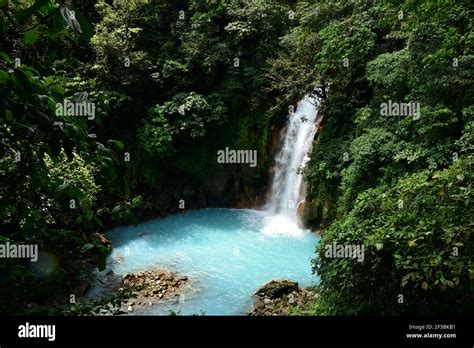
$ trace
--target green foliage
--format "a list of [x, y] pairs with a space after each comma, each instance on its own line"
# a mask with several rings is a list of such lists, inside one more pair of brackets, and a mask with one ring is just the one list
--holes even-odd
[[102, 19], [95, 27], [95, 35], [91, 38], [90, 42], [96, 54], [96, 64], [94, 67], [98, 75], [108, 80], [108, 85], [119, 83], [126, 85], [136, 81], [139, 77], [132, 72], [131, 74], [123, 74], [125, 68], [130, 67], [138, 67], [138, 71], [145, 69], [149, 64], [145, 52], [140, 50], [136, 50], [135, 40], [142, 29], [132, 24], [136, 22], [139, 10], [147, 1], [113, 1], [112, 4], [103, 0], [96, 3], [96, 8]]
[[[315, 304], [315, 314], [377, 314], [469, 312], [473, 302], [468, 296], [472, 289], [468, 279], [472, 245], [469, 241], [469, 217], [473, 211], [462, 201], [447, 194], [448, 190], [470, 195], [468, 173], [472, 149], [472, 107], [473, 103], [472, 22], [468, 17], [473, 5], [467, 1], [416, 2], [369, 1], [332, 1], [302, 2], [296, 14], [299, 23], [283, 38], [284, 51], [274, 62], [270, 76], [275, 83], [273, 91], [285, 93], [287, 103], [295, 93], [313, 92], [324, 98], [320, 112], [324, 118], [309, 162], [305, 172], [308, 183], [308, 200], [314, 204], [318, 213], [315, 219], [327, 227], [314, 268], [321, 277], [322, 293], [321, 301]], [[323, 257], [324, 246], [334, 242], [341, 244], [366, 244], [366, 260], [362, 263], [350, 259], [328, 260]], [[381, 104], [389, 101], [403, 103], [420, 103], [420, 117], [381, 117]], [[457, 257], [449, 256], [456, 243], [463, 243], [466, 253]], [[398, 209], [398, 199], [409, 202], [402, 211]], [[404, 294], [405, 302], [402, 306], [396, 302], [398, 294]], [[436, 197], [443, 190], [447, 193], [444, 202]], [[467, 177], [462, 182], [457, 179], [459, 174]], [[298, 81], [292, 81], [291, 76], [302, 76]]]
[[169, 124], [167, 119], [164, 114], [163, 108], [157, 106], [149, 110], [149, 119], [147, 119], [145, 123], [139, 131], [138, 136], [145, 151], [154, 156], [159, 158], [169, 156], [172, 150], [172, 128]]
[[[33, 0], [29, 1], [0, 1], [0, 180], [8, 185], [0, 185], [0, 242], [35, 243], [58, 259], [58, 267], [46, 281], [39, 279], [24, 263], [13, 260], [0, 264], [0, 299], [17, 295], [12, 303], [0, 303], [0, 311], [20, 312], [28, 300], [42, 301], [68, 292], [85, 278], [83, 260], [92, 258], [102, 270], [108, 248], [93, 240], [93, 233], [117, 223], [138, 222], [135, 212], [143, 205], [156, 214], [168, 212], [153, 197], [169, 191], [177, 173], [197, 186], [214, 174], [216, 151], [225, 147], [258, 150], [258, 169], [251, 185], [261, 185], [266, 172], [269, 125], [286, 115], [288, 106], [309, 92], [324, 100], [319, 111], [324, 117], [305, 173], [308, 183], [308, 201], [315, 203], [316, 221], [328, 226], [314, 266], [321, 278], [321, 299], [303, 313], [296, 307], [292, 314], [431, 313], [472, 310], [472, 300], [466, 297], [472, 290], [471, 197], [474, 105], [472, 5], [470, 0], [421, 1], [357, 0], [281, 1], [254, 0], [196, 1], [191, 0], [67, 2], [68, 9], [74, 10], [82, 32], [72, 29], [63, 19], [60, 9], [64, 2]], [[77, 92], [86, 92], [96, 107], [95, 120], [55, 114], [56, 105], [66, 99], [75, 100]], [[334, 242], [367, 245], [366, 261], [330, 260], [321, 257], [325, 246]], [[380, 117], [380, 104], [388, 101], [420, 103], [420, 117]], [[405, 304], [396, 303], [397, 294], [404, 294]], [[41, 295], [31, 294], [30, 288], [43, 288]], [[91, 306], [77, 307], [77, 313], [86, 313]], [[451, 254], [454, 247], [459, 247], [459, 256]], [[130, 162], [123, 160], [125, 153], [132, 156]], [[78, 207], [70, 209], [71, 199]]]
[[[471, 313], [474, 307], [471, 298], [474, 273], [472, 262], [473, 247], [472, 240], [473, 223], [471, 218], [474, 212], [471, 202], [473, 198], [472, 156], [461, 158], [448, 168], [440, 171], [421, 171], [405, 177], [388, 190], [380, 188], [370, 189], [360, 194], [352, 211], [342, 220], [338, 220], [327, 229], [318, 247], [317, 257], [313, 263], [321, 279], [322, 305], [326, 314], [408, 314]], [[365, 246], [365, 257], [363, 263], [354, 259], [333, 259], [325, 257], [326, 246], [332, 244], [360, 244]], [[403, 295], [403, 303], [399, 303], [399, 294]]]
[[367, 80], [373, 83], [384, 96], [389, 96], [393, 98], [399, 97], [400, 96], [393, 93], [406, 93], [407, 75], [407, 70], [409, 66], [409, 56], [406, 48], [399, 51], [381, 54], [367, 64], [367, 73], [366, 71]]
[[[88, 250], [82, 248], [92, 241], [92, 235], [103, 223], [95, 212], [96, 205], [105, 206], [104, 200], [99, 199], [101, 182], [106, 174], [110, 177], [116, 156], [114, 150], [124, 146], [121, 142], [104, 139], [114, 148], [106, 148], [100, 140], [89, 136], [89, 132], [100, 122], [99, 118], [91, 121], [80, 117], [60, 115], [56, 113], [57, 104], [62, 103], [65, 98], [71, 99], [78, 89], [69, 89], [66, 83], [75, 72], [56, 71], [54, 67], [69, 67], [77, 62], [77, 58], [71, 55], [80, 55], [80, 48], [64, 50], [63, 61], [49, 65], [57, 56], [55, 52], [65, 46], [80, 42], [83, 38], [67, 31], [66, 25], [55, 2], [38, 0], [26, 2], [8, 2], [0, 7], [2, 20], [0, 64], [0, 181], [5, 184], [0, 187], [0, 218], [1, 242], [38, 244], [40, 251], [48, 254], [55, 266], [47, 276], [32, 271], [25, 259], [14, 259], [0, 262], [0, 310], [4, 313], [22, 313], [26, 310], [25, 303], [33, 302], [42, 304], [71, 291], [83, 282], [95, 261], [102, 264], [108, 249], [99, 244]], [[94, 83], [89, 80], [85, 85], [93, 88]], [[79, 20], [83, 25], [87, 19], [83, 18]], [[8, 21], [3, 23], [5, 13]]]
[[23, 41], [26, 46], [29, 46], [33, 44], [37, 41], [39, 37], [39, 33], [36, 31], [29, 31], [24, 34], [24, 38]]
[[45, 159], [44, 159], [50, 180], [53, 181], [58, 181], [58, 187], [60, 190], [71, 189], [79, 191], [81, 198], [80, 203], [85, 205], [91, 207], [96, 200], [96, 196], [99, 190], [99, 186], [95, 183], [94, 176], [95, 168], [89, 164], [85, 164], [84, 160], [75, 152], [72, 153], [73, 157], [71, 161], [68, 160], [66, 153], [62, 149], [58, 162], [54, 163], [49, 154], [45, 154]]
[[201, 137], [205, 135], [205, 124], [211, 122], [218, 120], [219, 115], [216, 116], [215, 109], [211, 107], [204, 97], [193, 92], [189, 93], [180, 93], [175, 95], [171, 101], [164, 104], [161, 111], [162, 114], [166, 115], [167, 119], [174, 123], [173, 133], [178, 134], [186, 134], [193, 138], [197, 137]]
[[390, 163], [394, 153], [396, 142], [395, 137], [389, 132], [384, 129], [372, 128], [354, 140], [350, 145], [348, 156], [351, 162], [349, 166], [343, 169], [341, 173], [342, 178], [340, 186], [342, 193], [339, 204], [342, 211], [349, 211], [357, 194], [372, 186], [374, 182], [381, 181], [388, 180], [403, 172], [394, 164]]
[[[166, 188], [171, 184], [166, 182], [168, 173], [178, 172], [191, 176], [194, 182], [210, 177], [216, 165], [216, 151], [227, 146], [259, 150], [259, 170], [264, 171], [268, 121], [267, 110], [273, 102], [262, 92], [267, 85], [266, 75], [269, 70], [268, 60], [279, 48], [279, 40], [290, 24], [287, 6], [260, 1], [248, 2], [240, 1], [218, 2], [172, 1], [164, 3], [141, 2], [129, 7], [116, 3], [101, 1], [96, 7], [101, 17], [91, 44], [97, 54], [91, 73], [98, 78], [96, 88], [109, 94], [118, 92], [130, 99], [113, 105], [109, 103], [103, 119], [103, 128], [110, 130], [110, 137], [124, 139], [137, 150], [132, 168], [124, 168], [129, 178], [127, 190], [131, 192], [140, 188], [141, 192], [158, 193], [165, 188], [157, 186], [158, 182]], [[130, 58], [130, 67], [125, 66], [125, 58]], [[159, 174], [156, 170], [157, 166], [163, 169]]]
[[[18, 243], [35, 242], [58, 258], [58, 270], [43, 289], [49, 289], [54, 279], [59, 285], [49, 294], [43, 293], [34, 299], [40, 303], [71, 289], [84, 279], [84, 260], [92, 259], [103, 269], [107, 248], [93, 239], [95, 233], [117, 223], [139, 222], [135, 213], [143, 205], [154, 214], [167, 214], [167, 208], [152, 198], [166, 190], [168, 194], [177, 173], [197, 185], [209, 177], [216, 164], [216, 151], [227, 146], [259, 150], [259, 173], [265, 170], [268, 117], [266, 112], [273, 101], [263, 91], [270, 66], [267, 60], [279, 50], [279, 40], [289, 28], [288, 5], [263, 1], [140, 1], [56, 2], [48, 0], [0, 2], [0, 116], [1, 180], [10, 184], [1, 186], [0, 225], [4, 239]], [[12, 262], [1, 267], [3, 292], [19, 292], [18, 303], [1, 303], [1, 310], [16, 311], [35, 297], [27, 289], [40, 283], [35, 275], [29, 273], [24, 264]], [[56, 115], [56, 105], [66, 100], [75, 101], [84, 91], [95, 106], [95, 118]], [[64, 6], [74, 12], [81, 30], [63, 19]], [[261, 183], [261, 176], [257, 175], [254, 181]], [[131, 161], [124, 160], [126, 154], [131, 156]]]
[[[319, 51], [316, 56], [317, 64], [321, 74], [331, 77], [335, 74], [338, 78], [345, 69], [351, 72], [358, 68], [359, 64], [363, 64], [366, 60], [374, 46], [375, 34], [361, 21], [355, 18], [351, 17], [340, 21], [333, 21], [319, 32], [319, 37], [322, 43]], [[345, 61], [347, 66], [344, 66]]]

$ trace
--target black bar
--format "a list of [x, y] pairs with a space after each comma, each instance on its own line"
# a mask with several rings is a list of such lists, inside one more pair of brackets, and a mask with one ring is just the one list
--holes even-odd
[[[154, 316], [80, 317], [16, 317], [0, 317], [0, 347], [5, 348], [13, 345], [24, 346], [38, 343], [53, 346], [60, 344], [96, 345], [124, 345], [131, 346], [156, 345], [165, 346], [211, 344], [280, 345], [291, 346], [308, 343], [312, 346], [329, 345], [355, 345], [359, 344], [429, 346], [448, 346], [473, 347], [473, 317], [243, 317], [198, 316], [194, 317], [176, 316], [158, 317]], [[38, 325], [55, 325], [55, 339], [52, 343], [46, 338], [18, 338], [19, 326], [28, 323]], [[407, 338], [407, 334], [441, 333], [456, 334], [456, 338]], [[439, 329], [439, 325], [456, 325], [453, 329]], [[424, 329], [409, 329], [409, 325], [416, 325]]]

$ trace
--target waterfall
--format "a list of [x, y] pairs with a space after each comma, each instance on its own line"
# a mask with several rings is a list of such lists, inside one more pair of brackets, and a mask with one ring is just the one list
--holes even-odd
[[301, 172], [309, 158], [309, 152], [311, 151], [313, 139], [320, 119], [318, 115], [319, 100], [306, 96], [299, 101], [294, 112], [290, 112], [287, 123], [286, 133], [283, 140], [282, 145], [275, 159], [275, 172], [270, 193], [267, 200], [266, 209], [271, 215], [270, 220], [263, 232], [267, 234], [290, 233], [294, 233], [300, 230], [297, 225], [297, 207], [301, 200], [304, 199], [306, 186], [303, 180], [303, 176]]

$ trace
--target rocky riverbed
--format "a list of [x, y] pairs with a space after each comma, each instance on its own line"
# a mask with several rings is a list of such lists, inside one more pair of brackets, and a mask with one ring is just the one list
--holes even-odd
[[284, 279], [276, 279], [278, 280], [273, 280], [263, 286], [256, 291], [255, 295], [258, 299], [253, 305], [248, 314], [254, 316], [269, 316], [288, 315], [290, 311], [296, 307], [298, 308], [299, 312], [304, 312], [308, 307], [310, 305], [319, 298], [319, 294], [311, 288], [300, 288], [297, 282]]
[[128, 287], [133, 289], [132, 293], [134, 297], [125, 303], [126, 311], [131, 312], [142, 309], [147, 306], [151, 306], [159, 301], [170, 300], [174, 302], [180, 300], [180, 296], [183, 296], [186, 288], [186, 282], [188, 281], [188, 277], [183, 275], [179, 275], [175, 273], [167, 271], [142, 271], [144, 272], [132, 273], [127, 274], [123, 277], [119, 291], [123, 291]]
[[[176, 303], [184, 301], [185, 295], [190, 291], [191, 287], [188, 276], [165, 270], [157, 269], [124, 274], [126, 275], [122, 276], [116, 275], [110, 270], [101, 282], [101, 291], [97, 298], [105, 298], [113, 294], [114, 298], [121, 299], [119, 303], [114, 301], [115, 304], [110, 303], [108, 307], [113, 308], [115, 313], [120, 313], [139, 314], [147, 308], [160, 303]], [[104, 315], [108, 315], [105, 311]]]

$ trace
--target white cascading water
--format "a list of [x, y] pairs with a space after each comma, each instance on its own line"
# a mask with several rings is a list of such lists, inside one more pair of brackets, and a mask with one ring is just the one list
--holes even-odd
[[297, 208], [302, 198], [304, 199], [306, 186], [303, 180], [303, 175], [299, 172], [306, 164], [309, 159], [309, 152], [311, 151], [313, 139], [319, 122], [318, 112], [319, 100], [306, 96], [297, 103], [296, 111], [290, 114], [287, 123], [287, 130], [280, 150], [275, 159], [275, 173], [270, 194], [266, 206], [266, 210], [272, 214], [262, 233], [270, 235], [277, 234], [291, 234], [296, 235], [302, 233], [301, 229], [297, 226]]

